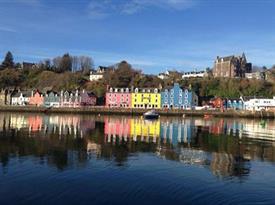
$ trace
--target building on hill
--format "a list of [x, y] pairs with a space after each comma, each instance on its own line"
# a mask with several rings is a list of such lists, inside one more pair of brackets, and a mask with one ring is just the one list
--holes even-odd
[[161, 93], [161, 107], [164, 108], [168, 108], [187, 109], [192, 109], [196, 106], [198, 105], [198, 97], [193, 91], [186, 89], [181, 89], [178, 83], [175, 83], [173, 87], [171, 88], [167, 88], [163, 91]]
[[133, 90], [132, 97], [132, 108], [136, 108], [151, 109], [160, 109], [161, 107], [161, 94], [157, 88], [136, 88]]
[[247, 62], [247, 60], [245, 55], [244, 53], [240, 56], [233, 56], [235, 55], [224, 57], [217, 57], [214, 63], [213, 74], [214, 77], [222, 77], [233, 78], [238, 77], [242, 78], [245, 77], [245, 73], [251, 73], [252, 69], [252, 64]]
[[265, 72], [263, 71], [255, 71], [257, 72], [245, 73], [245, 78], [249, 79], [264, 80], [265, 80]]
[[37, 64], [28, 62], [22, 62], [21, 67], [22, 69], [26, 70], [33, 69], [37, 69], [39, 66]]
[[129, 88], [108, 88], [106, 94], [106, 106], [108, 107], [127, 108], [131, 108], [131, 93]]
[[90, 81], [99, 81], [97, 80], [103, 79], [104, 75], [105, 72], [109, 69], [111, 68], [108, 67], [100, 66], [96, 69], [98, 70], [92, 70], [90, 73]]
[[158, 74], [158, 78], [164, 80], [169, 78], [169, 73], [170, 75], [169, 71], [165, 71], [167, 72], [161, 73]]
[[200, 78], [207, 77], [208, 75], [207, 71], [192, 71], [190, 72], [184, 72], [182, 76], [182, 79], [191, 78]]

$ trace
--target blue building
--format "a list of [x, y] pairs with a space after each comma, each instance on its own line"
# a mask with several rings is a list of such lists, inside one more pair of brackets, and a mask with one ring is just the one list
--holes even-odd
[[244, 105], [242, 100], [240, 99], [228, 99], [226, 102], [226, 107], [230, 109], [231, 108], [236, 110], [240, 110], [244, 109]]
[[161, 92], [161, 106], [162, 108], [166, 108], [187, 109], [191, 109], [198, 105], [198, 97], [193, 91], [186, 89], [181, 89], [178, 83], [175, 83], [173, 87], [169, 89], [168, 88]]

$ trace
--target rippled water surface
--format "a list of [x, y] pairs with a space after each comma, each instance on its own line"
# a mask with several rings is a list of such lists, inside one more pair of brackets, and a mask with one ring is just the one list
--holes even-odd
[[0, 204], [91, 204], [220, 204], [275, 204], [275, 121], [267, 120], [180, 118], [162, 118], [156, 121], [146, 121], [138, 117], [129, 117], [74, 115], [49, 115], [0, 113]]

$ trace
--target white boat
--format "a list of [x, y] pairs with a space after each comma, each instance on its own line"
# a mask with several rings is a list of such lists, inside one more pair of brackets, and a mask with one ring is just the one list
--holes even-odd
[[159, 114], [154, 110], [151, 110], [143, 114], [143, 117], [146, 119], [158, 119], [159, 118]]

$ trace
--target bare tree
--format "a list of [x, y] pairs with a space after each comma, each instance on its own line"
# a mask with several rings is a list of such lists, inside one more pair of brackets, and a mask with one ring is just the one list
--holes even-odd
[[80, 67], [81, 71], [85, 73], [89, 73], [90, 71], [93, 67], [93, 61], [91, 57], [85, 56], [80, 56], [79, 59]]
[[80, 68], [80, 61], [78, 56], [73, 56], [72, 59], [72, 72], [75, 72], [79, 70]]

